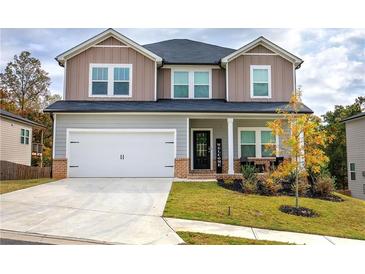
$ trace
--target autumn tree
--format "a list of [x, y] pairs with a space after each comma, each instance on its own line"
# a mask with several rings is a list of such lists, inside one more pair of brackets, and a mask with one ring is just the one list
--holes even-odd
[[4, 72], [0, 73], [0, 88], [4, 94], [4, 98], [10, 99], [15, 104], [21, 115], [23, 115], [27, 110], [34, 109], [39, 109], [42, 103], [42, 99], [49, 94], [50, 79], [47, 72], [42, 69], [40, 61], [36, 58], [32, 57], [30, 53], [24, 50], [19, 56], [15, 55], [13, 61], [9, 62], [5, 68]]
[[290, 158], [290, 160], [284, 161], [277, 170], [272, 173], [272, 177], [277, 178], [287, 177], [289, 174], [293, 174], [295, 178], [295, 207], [299, 208], [299, 176], [309, 172], [316, 175], [320, 173], [321, 169], [325, 167], [329, 160], [325, 154], [324, 149], [331, 140], [332, 142], [333, 136], [328, 134], [325, 130], [321, 130], [320, 123], [320, 118], [313, 115], [305, 114], [301, 114], [300, 110], [302, 106], [301, 99], [301, 92], [297, 91], [291, 98], [289, 103], [288, 108], [279, 110], [280, 118], [268, 123], [268, 126], [282, 141], [285, 152]]

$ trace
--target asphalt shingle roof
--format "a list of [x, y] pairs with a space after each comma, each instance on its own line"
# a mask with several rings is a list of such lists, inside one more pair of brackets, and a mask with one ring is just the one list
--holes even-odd
[[349, 117], [342, 120], [342, 122], [348, 121], [362, 117], [365, 117], [365, 112], [360, 112], [362, 113], [359, 113], [355, 115]]
[[[282, 109], [287, 108], [289, 102], [227, 102], [221, 99], [201, 100], [181, 100], [163, 99], [156, 102], [152, 101], [63, 101], [63, 100], [55, 102], [44, 110], [46, 112], [177, 112], [186, 113], [190, 112], [199, 113], [276, 113], [278, 109]], [[303, 104], [300, 113], [313, 113], [312, 110]]]
[[18, 115], [12, 113], [4, 110], [2, 109], [0, 109], [0, 116], [3, 117], [8, 118], [14, 120], [16, 120], [23, 123], [31, 125], [38, 127], [44, 127], [42, 128], [46, 127], [40, 124], [30, 120], [22, 117]]
[[186, 39], [173, 39], [145, 45], [143, 46], [157, 55], [163, 58], [163, 62], [166, 64], [220, 64], [220, 59], [230, 54], [236, 50], [234, 49], [222, 47], [215, 45], [205, 43]]

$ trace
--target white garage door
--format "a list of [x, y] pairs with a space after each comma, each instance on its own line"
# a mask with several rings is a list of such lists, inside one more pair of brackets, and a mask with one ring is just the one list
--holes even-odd
[[175, 151], [174, 132], [107, 132], [103, 131], [91, 132], [74, 132], [70, 131], [68, 141], [69, 177], [173, 177], [174, 173], [174, 155]]

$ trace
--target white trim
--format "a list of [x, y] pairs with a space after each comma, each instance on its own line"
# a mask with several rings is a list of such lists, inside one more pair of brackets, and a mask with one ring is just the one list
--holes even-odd
[[122, 45], [94, 45], [91, 47], [100, 48], [130, 48], [130, 46]]
[[[241, 158], [241, 140], [240, 135], [241, 131], [255, 131], [255, 140], [256, 138], [255, 147], [255, 152], [256, 156], [253, 158], [261, 158], [265, 159], [266, 158], [271, 158], [269, 157], [263, 157], [261, 153], [261, 144], [262, 146], [261, 139], [261, 131], [271, 131], [273, 130], [267, 127], [238, 127], [237, 130], [237, 146], [238, 158]], [[278, 135], [275, 135], [276, 155], [277, 156], [279, 156], [279, 139]]]
[[278, 56], [278, 54], [276, 53], [242, 53], [239, 55], [254, 56]]
[[221, 59], [221, 62], [223, 66], [225, 65], [232, 60], [244, 53], [246, 53], [250, 50], [259, 45], [263, 46], [276, 53], [285, 59], [295, 64], [296, 68], [297, 67], [303, 62], [303, 60], [287, 51], [284, 49], [274, 44], [274, 43], [267, 39], [261, 36], [262, 37], [260, 37], [245, 45], [239, 49], [225, 57]]
[[[53, 112], [58, 114], [67, 115], [90, 115], [94, 114], [99, 115], [124, 115], [128, 116], [133, 115], [160, 115], [164, 116], [165, 115], [169, 116], [171, 115], [184, 116], [188, 115], [192, 118], [196, 119], [197, 117], [201, 119], [205, 118], [206, 119], [217, 119], [217, 117], [222, 117], [220, 118], [225, 119], [229, 116], [235, 116], [235, 119], [247, 119], [248, 116], [251, 119], [267, 119], [280, 117], [284, 117], [284, 114], [272, 113], [209, 113], [201, 112], [203, 113], [193, 112]], [[303, 115], [299, 113], [300, 114], [293, 114], [297, 116]]]
[[[271, 83], [271, 65], [250, 65], [250, 98], [253, 99], [257, 98], [258, 99], [264, 98], [267, 99], [272, 98]], [[254, 92], [253, 71], [255, 69], [264, 69], [268, 70], [268, 96], [254, 96]]]
[[228, 66], [228, 62], [226, 65], [226, 101], [229, 102], [229, 88], [228, 90], [229, 86], [229, 82], [228, 84], [229, 80]]
[[195, 170], [194, 165], [194, 161], [193, 163], [194, 158], [194, 154], [193, 143], [194, 142], [193, 133], [195, 131], [210, 131], [210, 169], [208, 170], [213, 170], [213, 146], [214, 148], [213, 141], [213, 128], [191, 128], [190, 130], [191, 142], [190, 146], [191, 152], [191, 157], [190, 162], [192, 171], [193, 170]]
[[113, 129], [91, 128], [67, 128], [66, 131], [66, 155], [65, 155], [68, 162], [67, 165], [67, 177], [69, 177], [69, 167], [68, 169], [69, 161], [69, 151], [70, 137], [69, 137], [71, 132], [104, 132], [123, 133], [146, 133], [151, 132], [156, 133], [174, 133], [174, 159], [176, 159], [177, 151], [177, 142], [176, 144], [177, 138], [176, 129]]
[[184, 70], [189, 69], [189, 70], [200, 69], [208, 70], [209, 69], [220, 69], [222, 68], [218, 65], [171, 65], [167, 64], [160, 67], [163, 69], [180, 69]]
[[[171, 87], [170, 85], [171, 93], [171, 99], [178, 99], [176, 100], [183, 99], [193, 99], [198, 100], [211, 99], [212, 97], [212, 69], [210, 68], [204, 69], [206, 68], [199, 67], [195, 67], [197, 68], [191, 67], [181, 68], [176, 67], [171, 69]], [[207, 98], [195, 98], [195, 96], [194, 91], [195, 93], [194, 85], [195, 87], [194, 78], [194, 73], [196, 72], [207, 72], [208, 74], [209, 80], [208, 78], [209, 84], [209, 97]], [[188, 74], [188, 86], [189, 84], [188, 91], [188, 97], [186, 98], [175, 98], [174, 95], [174, 73], [177, 72], [187, 72]]]
[[233, 125], [234, 119], [232, 118], [227, 118], [227, 129], [228, 147], [228, 174], [232, 175], [233, 173], [234, 175], [234, 144], [233, 131], [234, 127]]
[[72, 48], [61, 54], [56, 57], [56, 60], [61, 64], [63, 64], [65, 60], [72, 58], [74, 56], [103, 41], [110, 37], [112, 37], [116, 39], [133, 48], [138, 52], [158, 63], [162, 63], [162, 58], [130, 39], [118, 32], [113, 29], [107, 29], [101, 33]]
[[57, 114], [55, 113], [53, 113], [53, 136], [52, 151], [52, 157], [54, 160], [55, 156], [55, 151], [56, 135], [56, 120]]
[[[110, 98], [131, 98], [133, 94], [133, 65], [131, 64], [112, 64], [94, 63], [90, 63], [89, 66], [89, 90], [88, 95], [89, 97]], [[93, 95], [92, 92], [92, 70], [94, 67], [97, 68], [108, 68], [108, 80], [107, 95]], [[129, 94], [127, 95], [114, 95], [114, 68], [129, 68], [129, 81], [125, 81], [125, 82], [129, 82]]]
[[296, 73], [295, 66], [293, 63], [293, 94], [297, 93], [296, 92]]
[[64, 66], [64, 72], [63, 87], [63, 100], [66, 100], [66, 92], [67, 78], [66, 80], [67, 74], [67, 61], [65, 61]]
[[187, 137], [187, 158], [189, 158], [190, 154], [190, 144], [189, 146], [190, 141], [189, 136], [190, 138], [190, 133], [189, 135], [190, 129], [190, 120], [188, 116], [187, 119], [187, 130], [186, 128], [187, 135], [186, 133]]
[[157, 91], [158, 93], [157, 88], [157, 62], [155, 62], [155, 66], [154, 77], [155, 81], [154, 90], [154, 100], [157, 101]]

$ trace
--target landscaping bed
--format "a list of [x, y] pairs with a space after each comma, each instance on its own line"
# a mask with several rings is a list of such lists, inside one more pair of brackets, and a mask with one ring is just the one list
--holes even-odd
[[185, 232], [176, 232], [186, 243], [192, 245], [288, 245], [288, 243], [278, 242], [274, 241], [256, 240], [237, 237], [222, 236], [218, 235], [208, 234], [203, 233]]
[[268, 196], [244, 194], [221, 187], [216, 183], [210, 182], [196, 182], [192, 183], [174, 182], [168, 199], [163, 216], [170, 217], [206, 221], [279, 230], [317, 234], [341, 237], [360, 239], [365, 240], [365, 202], [360, 200], [335, 193], [345, 201], [340, 203], [319, 199], [301, 197], [299, 203], [301, 207], [309, 208], [316, 212], [319, 216], [315, 218], [307, 218], [284, 213], [279, 210], [280, 206], [285, 205], [295, 205], [295, 198], [288, 196]]

